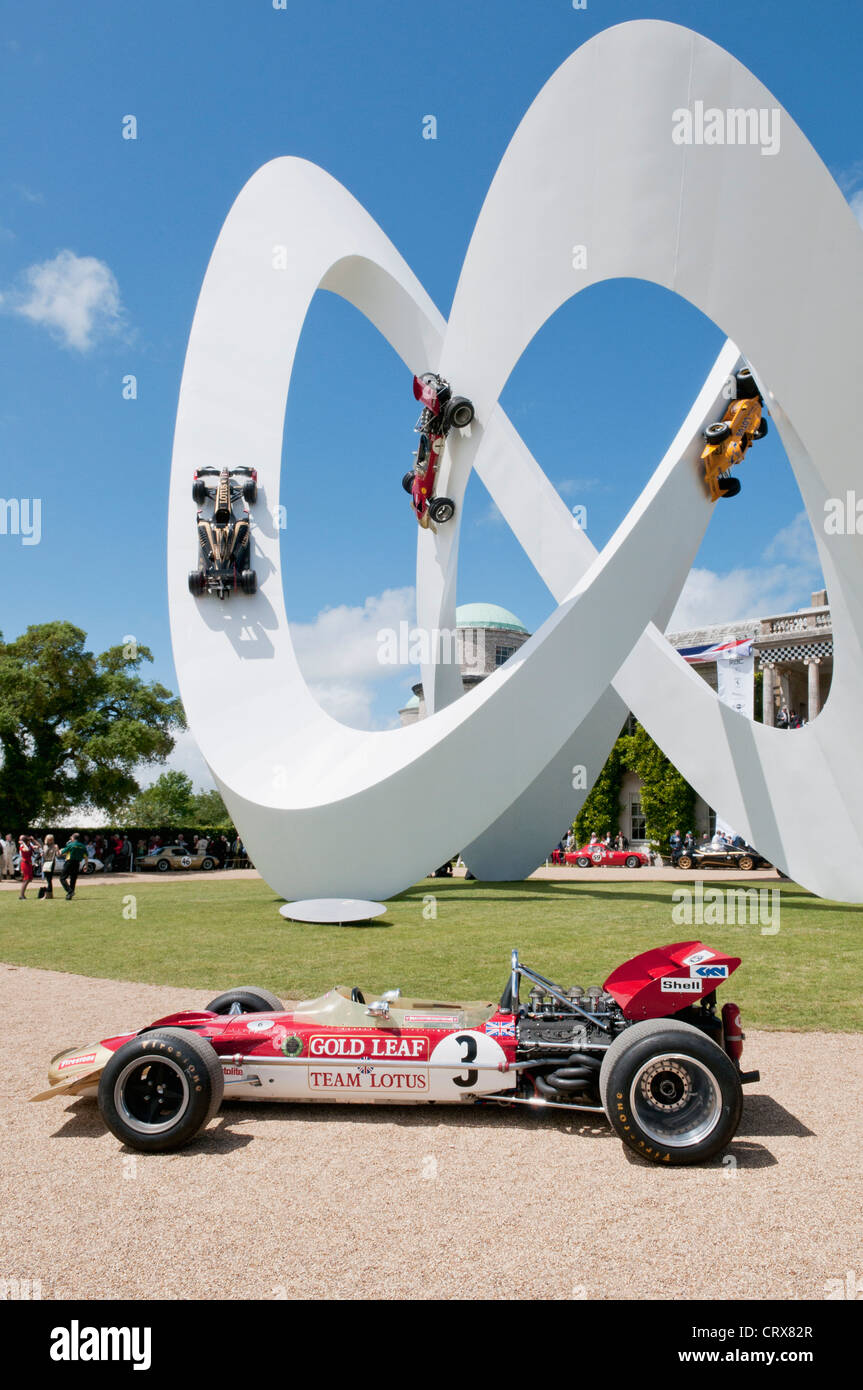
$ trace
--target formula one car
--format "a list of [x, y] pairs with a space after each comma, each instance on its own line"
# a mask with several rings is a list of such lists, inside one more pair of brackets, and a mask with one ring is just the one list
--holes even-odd
[[[257, 471], [247, 467], [225, 468], [220, 471], [212, 467], [204, 467], [195, 471], [191, 496], [198, 506], [197, 523], [199, 555], [198, 568], [189, 573], [188, 581], [190, 592], [197, 597], [210, 593], [224, 600], [227, 594], [238, 589], [249, 595], [256, 593], [257, 581], [255, 572], [251, 567], [251, 543], [249, 505], [257, 501]], [[205, 518], [203, 509], [212, 501], [212, 513]], [[242, 515], [235, 514], [235, 504], [242, 502]], [[209, 477], [215, 479], [215, 483], [208, 482]]]
[[[715, 991], [741, 963], [694, 940], [644, 952], [616, 969], [601, 987], [563, 989], [520, 963], [516, 950], [500, 1002], [442, 1002], [435, 998], [402, 998], [399, 989], [376, 994], [338, 986], [321, 997], [288, 1007], [264, 989], [242, 987], [220, 994], [205, 1010], [174, 1013], [141, 1029], [57, 1053], [50, 1063], [49, 1088], [32, 1097], [96, 1096], [105, 1125], [126, 1145], [148, 1153], [176, 1149], [192, 1140], [218, 1111], [227, 1087], [232, 1100], [414, 1104], [490, 1103], [605, 1114], [624, 1144], [648, 1160], [675, 1165], [702, 1162], [721, 1152], [734, 1137], [742, 1110], [742, 1083], [759, 1079], [758, 1072], [741, 1072], [742, 1035], [738, 1005], [727, 1001], [717, 1013]], [[521, 980], [532, 985], [527, 1003], [520, 1002]]]
[[650, 865], [650, 858], [645, 852], [632, 849], [621, 850], [616, 848], [610, 849], [601, 844], [587, 845], [577, 851], [568, 851], [554, 850], [551, 855], [551, 863], [558, 865], [574, 865], [581, 868], [588, 868], [593, 866], [637, 868]]
[[676, 859], [672, 859], [673, 866], [683, 870], [706, 868], [732, 868], [748, 872], [757, 868], [770, 867], [769, 863], [754, 849], [750, 846], [739, 848], [730, 845], [721, 849], [714, 849], [708, 844], [702, 847], [682, 851]]
[[429, 522], [442, 523], [451, 520], [456, 506], [450, 498], [435, 496], [434, 492], [437, 474], [447, 435], [451, 428], [466, 428], [474, 418], [474, 406], [467, 398], [452, 396], [449, 383], [436, 373], [425, 373], [413, 379], [414, 398], [422, 402], [423, 409], [415, 427], [420, 436], [413, 469], [402, 478], [403, 488], [411, 495], [412, 505], [420, 525], [427, 529]]
[[751, 443], [764, 437], [768, 430], [767, 420], [763, 413], [763, 400], [751, 371], [747, 366], [736, 372], [736, 398], [732, 400], [721, 420], [708, 425], [704, 432], [706, 444], [701, 456], [712, 501], [736, 495], [742, 490], [740, 480], [731, 476], [729, 471], [731, 467], [740, 463]]

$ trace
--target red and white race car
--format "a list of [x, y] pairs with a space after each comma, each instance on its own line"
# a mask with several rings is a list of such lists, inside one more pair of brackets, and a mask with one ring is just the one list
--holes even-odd
[[648, 866], [650, 862], [649, 856], [641, 850], [608, 848], [603, 843], [589, 844], [576, 851], [554, 850], [551, 855], [551, 863], [558, 865], [572, 865], [582, 868], [594, 866], [635, 868]]
[[[623, 1142], [641, 1156], [660, 1163], [687, 1164], [708, 1160], [729, 1145], [740, 1121], [743, 1082], [758, 1080], [758, 1072], [741, 1072], [742, 1035], [738, 1005], [728, 1002], [717, 1012], [715, 992], [741, 962], [692, 940], [644, 952], [616, 969], [601, 987], [563, 989], [520, 963], [516, 951], [500, 1002], [442, 1002], [434, 998], [402, 998], [398, 990], [366, 995], [358, 988], [337, 987], [320, 997], [287, 1008], [265, 989], [237, 988], [215, 998], [205, 1010], [174, 1013], [141, 1029], [61, 1052], [50, 1061], [49, 1088], [31, 1099], [95, 1095], [106, 1126], [126, 1145], [145, 1152], [173, 1150], [189, 1142], [215, 1115], [225, 1094], [242, 1101], [497, 1104], [605, 1113]], [[528, 1001], [520, 1002], [521, 981], [531, 984]]]
[[415, 428], [420, 436], [413, 469], [402, 478], [403, 487], [411, 496], [412, 505], [420, 525], [426, 529], [430, 522], [441, 524], [450, 520], [454, 514], [456, 504], [449, 498], [435, 495], [436, 480], [447, 435], [452, 428], [465, 429], [474, 418], [474, 406], [466, 397], [452, 397], [450, 385], [443, 377], [429, 372], [413, 379], [414, 397], [422, 403], [423, 409]]

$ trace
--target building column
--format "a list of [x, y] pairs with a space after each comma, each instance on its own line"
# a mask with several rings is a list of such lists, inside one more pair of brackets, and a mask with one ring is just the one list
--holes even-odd
[[791, 681], [791, 675], [787, 668], [783, 670], [778, 670], [780, 695], [780, 705], [786, 707], [790, 715], [792, 708]]
[[808, 658], [806, 662], [808, 669], [808, 710], [807, 717], [809, 722], [815, 719], [820, 712], [820, 658]]
[[763, 724], [771, 727], [775, 726], [775, 666], [771, 663], [765, 663], [763, 667], [763, 684], [762, 688]]

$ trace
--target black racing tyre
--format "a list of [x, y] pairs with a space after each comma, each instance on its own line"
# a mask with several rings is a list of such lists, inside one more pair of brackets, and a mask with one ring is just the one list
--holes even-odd
[[409, 494], [413, 493], [412, 492], [415, 475], [413, 471], [407, 473], [403, 476], [402, 483], [403, 489]]
[[725, 421], [717, 421], [707, 426], [703, 432], [703, 436], [708, 443], [712, 445], [719, 444], [728, 438], [731, 434], [731, 426]]
[[202, 595], [204, 591], [206, 583], [205, 576], [202, 570], [189, 571], [188, 578], [188, 584], [189, 590], [193, 595], [198, 596]]
[[442, 524], [452, 519], [455, 509], [455, 504], [451, 499], [444, 497], [435, 497], [429, 504], [429, 514], [432, 521], [438, 524]]
[[207, 495], [207, 488], [205, 483], [201, 480], [194, 480], [192, 488], [192, 497], [196, 505], [201, 506], [206, 501]]
[[737, 390], [736, 393], [738, 399], [751, 399], [759, 396], [759, 392], [757, 384], [750, 368], [746, 367], [740, 369], [735, 377]]
[[625, 859], [625, 867], [630, 868], [638, 868], [641, 862], [637, 856], [631, 855]]
[[242, 493], [243, 499], [247, 504], [252, 505], [256, 503], [258, 494], [257, 482], [253, 480], [243, 482]]
[[473, 421], [475, 412], [472, 402], [466, 398], [457, 396], [450, 399], [443, 410], [442, 421], [445, 433], [452, 428], [465, 428]]
[[167, 872], [172, 868], [172, 864], [170, 860], [166, 858], [160, 858], [157, 862], [156, 867], [159, 872]]
[[207, 856], [202, 860], [201, 869], [205, 871], [212, 871], [215, 867], [215, 860], [211, 857]]
[[240, 587], [243, 593], [249, 595], [255, 594], [257, 587], [257, 580], [256, 571], [249, 569], [244, 569], [240, 575]]
[[580, 868], [587, 868], [591, 867], [591, 860], [588, 856], [581, 855], [576, 860], [576, 866]]
[[759, 440], [766, 436], [768, 432], [768, 422], [766, 417], [762, 416], [760, 423], [752, 435], [752, 440]]
[[119, 1048], [104, 1068], [99, 1081], [98, 1102], [103, 1119], [112, 1133], [129, 1147], [145, 1152], [161, 1152], [185, 1146], [208, 1123], [220, 1106], [224, 1092], [224, 1078], [219, 1058], [209, 1041], [187, 1029], [166, 1027], [142, 1033]]
[[719, 477], [717, 481], [718, 487], [721, 494], [726, 497], [730, 497], [738, 495], [741, 490], [741, 483], [740, 479], [732, 477]]
[[676, 868], [684, 870], [692, 869], [693, 863], [692, 857], [686, 854], [682, 854], [673, 862]]
[[284, 1004], [275, 995], [260, 987], [236, 987], [219, 995], [206, 1006], [207, 1011], [219, 1014], [230, 1014], [234, 1005], [239, 1005], [239, 1013], [284, 1012]]
[[742, 1107], [742, 1090], [737, 1068], [727, 1054], [698, 1028], [675, 1019], [652, 1019], [630, 1026], [614, 1040], [603, 1058], [599, 1084], [601, 1101], [612, 1127], [628, 1148], [654, 1162], [682, 1165], [708, 1161], [728, 1146], [737, 1131]]

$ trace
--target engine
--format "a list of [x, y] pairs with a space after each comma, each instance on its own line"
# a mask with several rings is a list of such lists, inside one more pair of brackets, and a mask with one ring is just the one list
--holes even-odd
[[522, 1007], [517, 1029], [517, 1060], [536, 1064], [524, 1069], [523, 1082], [527, 1094], [551, 1102], [599, 1106], [599, 1073], [604, 1052], [627, 1022], [620, 1007], [610, 994], [596, 985], [586, 989], [576, 986], [564, 992], [570, 1008], [565, 1008], [561, 1001], [537, 985], [532, 989], [527, 1005]]

